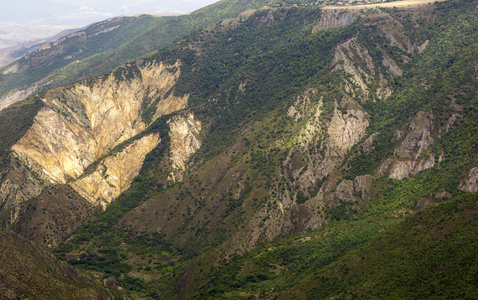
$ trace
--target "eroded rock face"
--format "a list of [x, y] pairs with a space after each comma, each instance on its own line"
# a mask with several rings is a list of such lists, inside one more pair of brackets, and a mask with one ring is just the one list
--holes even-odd
[[403, 75], [403, 72], [399, 67], [396, 62], [387, 55], [385, 55], [383, 56], [382, 65], [386, 67], [393, 76], [399, 76]]
[[318, 31], [327, 29], [332, 28], [337, 28], [346, 26], [350, 25], [355, 21], [357, 17], [355, 14], [339, 12], [327, 11], [323, 11], [320, 19], [318, 23], [312, 28], [312, 34]]
[[[364, 99], [367, 99], [370, 92], [367, 86], [367, 84], [371, 83], [374, 75], [375, 75], [375, 68], [372, 57], [370, 55], [367, 49], [362, 46], [358, 43], [356, 38], [353, 38], [343, 43], [338, 45], [335, 51], [334, 58], [332, 63], [333, 71], [342, 69], [347, 74], [351, 75], [350, 79], [346, 83], [346, 91], [352, 93], [356, 97], [360, 97]], [[356, 60], [361, 62], [366, 67], [363, 68], [354, 62]], [[359, 87], [356, 89], [354, 88], [354, 84]]]
[[355, 178], [354, 185], [355, 192], [359, 193], [363, 199], [368, 201], [371, 197], [372, 179], [373, 179], [371, 175], [361, 175], [363, 176], [358, 176]]
[[96, 169], [93, 173], [81, 178], [70, 184], [79, 194], [91, 203], [95, 205], [100, 205], [104, 208], [115, 199], [123, 192], [129, 188], [132, 181], [139, 173], [146, 155], [151, 151], [159, 144], [160, 140], [159, 134], [151, 134], [135, 141], [120, 152], [106, 158], [99, 163]]
[[[326, 206], [329, 200], [334, 201], [357, 201], [359, 196], [370, 199], [372, 176], [366, 175], [356, 181], [344, 180], [337, 187], [335, 181], [331, 183], [332, 192], [322, 186], [315, 195], [311, 195], [310, 190], [317, 187], [319, 183], [334, 172], [340, 165], [352, 147], [356, 144], [365, 136], [369, 121], [367, 114], [355, 100], [345, 97], [334, 102], [335, 108], [331, 113], [330, 120], [325, 120], [321, 115], [323, 111], [323, 100], [315, 89], [308, 89], [301, 95], [297, 97], [292, 109], [287, 110], [288, 116], [296, 121], [304, 117], [305, 121], [296, 139], [296, 145], [292, 147], [283, 164], [283, 177], [294, 190], [276, 188], [277, 193], [271, 197], [271, 204], [256, 212], [246, 228], [238, 233], [232, 240], [231, 253], [243, 253], [253, 248], [261, 241], [269, 241], [282, 235], [286, 236], [318, 228], [326, 224], [326, 220], [320, 213]], [[299, 202], [297, 195], [299, 190], [304, 194], [305, 202]]]
[[182, 181], [183, 173], [186, 169], [186, 163], [192, 154], [193, 154], [201, 147], [201, 143], [198, 137], [201, 130], [201, 123], [195, 119], [193, 114], [183, 115], [175, 116], [169, 120], [170, 131], [169, 133], [171, 144], [171, 156], [173, 171], [170, 175], [169, 179], [173, 181]]
[[467, 177], [460, 183], [459, 188], [460, 190], [470, 192], [474, 192], [478, 191], [478, 167], [473, 167], [470, 171]]
[[39, 87], [36, 83], [29, 88], [24, 90], [16, 90], [12, 91], [0, 99], [0, 111], [6, 108], [15, 103], [25, 99], [39, 90]]
[[6, 176], [0, 186], [0, 211], [13, 208], [10, 219], [14, 221], [17, 219], [19, 211], [19, 205], [25, 200], [40, 194], [45, 185], [38, 177], [24, 166], [21, 162], [16, 159], [12, 159], [10, 163], [10, 171]]
[[330, 138], [328, 145], [330, 156], [343, 156], [347, 154], [350, 149], [364, 137], [366, 129], [369, 124], [367, 115], [363, 110], [356, 108], [347, 109], [346, 115], [336, 109], [333, 116], [330, 124], [328, 127], [328, 134]]
[[403, 139], [399, 146], [394, 149], [395, 158], [389, 158], [382, 163], [377, 172], [379, 178], [389, 171], [389, 178], [400, 180], [408, 177], [412, 174], [416, 174], [421, 171], [428, 169], [434, 166], [436, 162], [434, 155], [430, 153], [431, 147], [434, 141], [432, 134], [434, 116], [432, 112], [419, 112], [412, 118], [410, 123], [406, 124], [395, 132], [393, 140], [398, 140]]
[[[50, 90], [43, 99], [45, 106], [38, 114], [32, 127], [12, 148], [14, 156], [23, 164], [38, 175], [39, 179], [48, 184], [64, 184], [80, 177], [88, 166], [106, 154], [114, 147], [138, 134], [145, 129], [147, 125], [163, 115], [182, 109], [187, 106], [188, 95], [177, 97], [171, 91], [180, 74], [180, 62], [168, 67], [160, 62], [150, 62], [142, 65], [132, 66], [136, 73], [127, 79], [124, 72], [119, 79], [117, 74], [87, 82], [78, 83], [68, 87]], [[108, 188], [103, 176], [113, 171], [115, 162], [109, 157], [100, 164], [102, 169], [83, 179], [76, 186], [77, 190], [89, 200], [96, 203], [108, 203], [128, 186], [128, 182], [110, 182], [114, 187]], [[137, 151], [144, 160], [144, 155], [157, 145], [159, 137], [149, 138], [148, 142], [143, 138], [125, 151]], [[121, 171], [126, 172], [120, 180], [132, 180], [131, 175], [139, 170], [131, 170], [127, 167]], [[119, 161], [132, 162], [126, 154], [119, 154], [115, 156]], [[142, 161], [134, 161], [141, 166]], [[95, 181], [99, 186], [93, 187]], [[26, 199], [17, 193], [18, 197]], [[147, 110], [148, 116], [144, 116]]]

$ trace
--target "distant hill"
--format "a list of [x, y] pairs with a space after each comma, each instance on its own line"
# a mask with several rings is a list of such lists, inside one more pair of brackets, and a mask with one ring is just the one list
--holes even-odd
[[50, 43], [60, 38], [76, 31], [81, 30], [77, 28], [75, 29], [67, 29], [48, 37], [42, 38], [35, 38], [24, 41], [24, 37], [21, 41], [12, 41], [11, 45], [0, 48], [0, 69], [8, 65], [14, 61], [20, 58], [33, 52], [39, 48], [46, 43]]
[[62, 37], [60, 35], [66, 35], [68, 30], [75, 29], [71, 26], [59, 26], [37, 25], [28, 25], [12, 24], [10, 25], [0, 25], [0, 52], [5, 48], [17, 46], [20, 44], [25, 43], [32, 41], [39, 40], [37, 41], [48, 39], [51, 37], [57, 36], [56, 38]]

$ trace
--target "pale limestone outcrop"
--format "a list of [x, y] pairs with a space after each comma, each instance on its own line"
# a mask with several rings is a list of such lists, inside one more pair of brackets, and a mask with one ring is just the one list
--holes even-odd
[[[340, 165], [350, 149], [364, 137], [369, 123], [368, 116], [355, 101], [348, 99], [341, 99], [340, 104], [341, 110], [338, 109], [340, 103], [335, 103], [335, 108], [332, 114], [330, 121], [321, 121], [322, 105], [324, 104], [320, 98], [316, 106], [310, 105], [310, 101], [302, 100], [307, 108], [308, 116], [308, 122], [305, 124], [300, 132], [297, 146], [292, 147], [284, 163], [286, 175], [292, 185], [298, 184], [301, 190], [306, 191], [310, 189], [317, 182], [328, 176]], [[307, 91], [308, 99], [316, 94]], [[296, 107], [300, 107], [296, 101]], [[305, 114], [306, 110], [301, 110]]]
[[[334, 58], [332, 62], [332, 71], [342, 70], [347, 74], [351, 75], [350, 79], [346, 80], [346, 91], [350, 93], [355, 97], [361, 97], [364, 99], [368, 99], [369, 91], [367, 84], [371, 83], [374, 75], [375, 75], [375, 69], [372, 58], [367, 49], [360, 45], [355, 37], [337, 46], [334, 54]], [[365, 70], [353, 61], [358, 60], [365, 66]], [[354, 89], [354, 85], [358, 86], [358, 90]]]
[[400, 158], [407, 158], [416, 159], [421, 155], [429, 151], [432, 144], [433, 144], [434, 140], [431, 133], [434, 117], [432, 112], [418, 112], [412, 119], [410, 123], [399, 129], [394, 135], [393, 140], [397, 140], [404, 136], [405, 137], [400, 145], [394, 149], [394, 154]]
[[[152, 99], [160, 97], [172, 88], [179, 75], [179, 63], [174, 67], [178, 68], [175, 73], [168, 71], [168, 67], [161, 63], [148, 65], [141, 69], [141, 77], [137, 76], [130, 80], [117, 81], [112, 74], [104, 80], [97, 80], [94, 84], [78, 83], [67, 88], [55, 90], [46, 95], [44, 100], [46, 107], [39, 112], [35, 119], [35, 123], [25, 135], [12, 149], [19, 159], [31, 167], [35, 165], [41, 166], [45, 179], [52, 183], [66, 183], [68, 179], [75, 178], [81, 175], [86, 167], [118, 144], [134, 136], [144, 130], [146, 126], [141, 117], [143, 98], [148, 97]], [[175, 97], [170, 95], [168, 98], [159, 100], [156, 118], [162, 113], [168, 113], [187, 106], [187, 97]]]
[[391, 59], [389, 55], [384, 54], [383, 57], [382, 62], [383, 66], [385, 66], [393, 76], [402, 76], [403, 74], [403, 72], [399, 67], [396, 62], [392, 59]]
[[[92, 81], [84, 81], [65, 88], [50, 90], [43, 99], [45, 106], [37, 115], [31, 128], [12, 148], [14, 156], [27, 168], [35, 172], [39, 178], [48, 184], [67, 183], [79, 178], [90, 164], [105, 155], [114, 147], [140, 133], [152, 122], [162, 115], [182, 109], [187, 106], [188, 95], [177, 97], [171, 91], [180, 74], [180, 61], [170, 67], [160, 62], [153, 62], [142, 64], [139, 61], [137, 66], [131, 66], [138, 76], [117, 78], [114, 74]], [[151, 113], [149, 119], [143, 119], [145, 108]]]
[[297, 123], [302, 117], [304, 115], [310, 114], [310, 109], [313, 110], [312, 117], [304, 128], [299, 136], [305, 137], [305, 141], [300, 142], [305, 142], [310, 141], [311, 136], [315, 135], [320, 129], [317, 125], [321, 123], [319, 119], [321, 112], [321, 108], [323, 104], [322, 97], [319, 101], [318, 106], [311, 108], [311, 99], [317, 96], [318, 90], [310, 88], [306, 90], [303, 94], [296, 97], [296, 100], [292, 106], [288, 108], [287, 117], [294, 118]]
[[425, 42], [420, 45], [417, 46], [417, 48], [418, 52], [422, 52], [423, 51], [427, 48], [429, 44], [429, 40], [426, 40]]
[[373, 144], [374, 138], [380, 133], [376, 132], [372, 134], [361, 144], [361, 146], [364, 152], [370, 152], [373, 150], [374, 150]]
[[324, 194], [325, 195], [324, 199], [330, 203], [349, 202], [353, 202], [357, 201], [361, 198], [366, 201], [370, 200], [371, 196], [372, 181], [373, 179], [371, 175], [361, 175], [363, 176], [358, 176], [353, 180], [342, 180], [338, 185], [335, 179], [332, 179], [326, 182], [322, 187], [318, 195]]
[[6, 108], [15, 103], [23, 100], [30, 96], [39, 90], [39, 85], [35, 84], [32, 85], [32, 86], [24, 90], [14, 90], [10, 92], [6, 95], [1, 98], [0, 99], [0, 111]]
[[335, 196], [342, 201], [348, 201], [348, 202], [357, 200], [355, 196], [354, 195], [354, 182], [350, 180], [343, 180], [337, 185], [335, 193]]
[[394, 149], [395, 158], [389, 158], [383, 162], [376, 173], [376, 177], [380, 177], [389, 172], [389, 178], [400, 180], [406, 178], [411, 174], [416, 174], [421, 171], [428, 169], [434, 166], [436, 162], [434, 155], [430, 153], [431, 147], [434, 141], [432, 134], [434, 116], [432, 112], [419, 112], [411, 119], [410, 123], [406, 124], [396, 131], [392, 140], [394, 141], [403, 139], [399, 146]]
[[355, 192], [359, 193], [363, 199], [367, 201], [371, 199], [372, 179], [373, 179], [371, 175], [364, 175], [360, 176], [357, 176], [354, 181], [354, 188]]
[[145, 156], [159, 144], [160, 140], [159, 134], [151, 134], [133, 142], [120, 152], [106, 158], [99, 163], [96, 169], [90, 174], [75, 181], [70, 184], [80, 195], [90, 202], [96, 205], [100, 204], [104, 208], [115, 199], [123, 192], [129, 188], [132, 181], [139, 173], [143, 163]]
[[459, 187], [460, 190], [470, 192], [474, 192], [478, 191], [478, 167], [473, 167], [470, 171], [466, 178], [460, 182]]
[[367, 114], [361, 109], [355, 108], [347, 109], [347, 113], [344, 114], [336, 108], [333, 116], [328, 128], [329, 141], [328, 142], [328, 154], [331, 156], [345, 156], [351, 148], [363, 138], [366, 132], [365, 131], [369, 124]]
[[312, 28], [312, 34], [318, 31], [327, 29], [332, 28], [337, 28], [347, 26], [352, 24], [356, 20], [357, 16], [356, 14], [340, 12], [331, 11], [323, 10], [319, 20], [317, 24]]
[[[318, 228], [324, 225], [326, 221], [320, 212], [324, 210], [327, 204], [324, 187], [320, 188], [315, 196], [308, 192], [317, 186], [321, 180], [332, 174], [343, 161], [350, 149], [364, 137], [369, 123], [368, 116], [354, 100], [346, 97], [335, 102], [335, 108], [331, 113], [331, 120], [324, 120], [323, 111], [323, 99], [318, 97], [318, 91], [314, 89], [308, 89], [301, 95], [297, 97], [292, 109], [288, 110], [288, 116], [295, 119], [300, 112], [305, 121], [294, 141], [296, 145], [292, 147], [283, 164], [284, 170], [283, 178], [296, 190], [301, 190], [308, 199], [302, 203], [297, 203], [297, 194], [286, 189], [275, 188], [275, 192], [270, 199], [271, 204], [264, 207], [255, 213], [245, 230], [240, 230], [232, 240], [231, 253], [243, 253], [253, 248], [261, 241], [269, 241], [281, 235], [288, 235]], [[343, 180], [330, 196], [345, 201], [357, 201], [356, 195], [361, 195], [369, 200], [372, 180], [370, 175], [366, 175], [356, 181]]]
[[193, 114], [181, 115], [175, 116], [168, 121], [171, 130], [169, 131], [171, 152], [170, 158], [172, 162], [173, 170], [169, 176], [169, 180], [176, 181], [181, 181], [183, 177], [183, 173], [186, 169], [186, 163], [192, 154], [193, 154], [201, 147], [201, 141], [197, 138], [201, 130], [201, 122], [195, 119]]

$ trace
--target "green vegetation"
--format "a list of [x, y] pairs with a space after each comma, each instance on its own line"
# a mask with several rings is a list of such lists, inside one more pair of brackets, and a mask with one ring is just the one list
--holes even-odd
[[382, 234], [362, 247], [358, 247], [336, 262], [312, 275], [296, 287], [292, 293], [306, 294], [308, 298], [327, 298], [331, 297], [346, 298], [350, 295], [354, 297], [443, 299], [456, 298], [477, 298], [478, 246], [474, 240], [476, 236], [478, 197], [475, 193], [451, 200], [407, 218], [397, 226]]
[[[477, 141], [476, 114], [476, 18], [470, 8], [474, 1], [454, 9], [454, 3], [437, 5], [437, 11], [446, 10], [447, 14], [425, 21], [419, 28], [408, 25], [405, 35], [431, 41], [426, 49], [400, 65], [404, 72], [403, 76], [389, 77], [394, 93], [384, 100], [361, 103], [371, 118], [368, 133], [380, 132], [373, 142], [373, 151], [366, 153], [355, 146], [340, 172], [347, 178], [374, 173], [384, 159], [393, 155], [393, 148], [401, 141], [392, 141], [393, 133], [419, 111], [434, 111], [435, 123], [433, 153], [446, 158], [433, 168], [400, 181], [381, 178], [373, 182], [371, 201], [342, 202], [321, 211], [329, 225], [321, 229], [264, 243], [242, 256], [223, 257], [231, 236], [249, 223], [260, 209], [274, 211], [273, 193], [275, 184], [295, 193], [297, 206], [308, 202], [310, 193], [284, 183], [280, 169], [292, 143], [299, 126], [285, 117], [292, 101], [308, 87], [316, 88], [324, 104], [322, 118], [330, 121], [336, 100], [342, 97], [344, 74], [326, 72], [330, 66], [336, 45], [355, 36], [377, 63], [384, 59], [377, 47], [386, 48], [390, 56], [398, 60], [406, 51], [389, 45], [375, 25], [363, 26], [359, 24], [310, 33], [321, 12], [314, 8], [287, 8], [259, 11], [236, 27], [225, 28], [220, 25], [196, 32], [155, 54], [151, 59], [182, 61], [181, 76], [174, 90], [179, 95], [190, 93], [190, 109], [209, 127], [203, 135], [203, 145], [193, 160], [195, 171], [178, 184], [168, 185], [163, 181], [168, 172], [161, 155], [151, 154], [134, 186], [103, 212], [96, 214], [88, 225], [78, 230], [69, 244], [62, 245], [57, 251], [66, 257], [77, 256], [69, 262], [84, 270], [100, 272], [106, 277], [113, 276], [134, 294], [144, 296], [148, 294], [172, 298], [179, 294], [199, 298], [236, 298], [281, 296], [321, 298], [337, 296], [404, 297], [416, 292], [426, 298], [434, 295], [429, 286], [420, 291], [417, 276], [411, 267], [406, 275], [412, 280], [390, 276], [385, 286], [396, 285], [398, 290], [391, 295], [389, 290], [376, 288], [380, 283], [370, 283], [374, 288], [366, 289], [366, 278], [383, 279], [377, 270], [377, 277], [352, 275], [357, 261], [376, 262], [378, 270], [400, 270], [404, 265], [384, 254], [378, 245], [385, 239], [396, 238], [395, 242], [420, 240], [408, 237], [415, 230], [402, 224], [421, 218], [427, 220], [436, 210], [442, 213], [449, 203], [464, 203], [465, 196], [456, 187], [475, 159]], [[429, 211], [417, 212], [417, 202], [438, 191], [445, 191], [457, 197]], [[430, 282], [437, 282], [435, 258], [422, 262], [415, 256], [408, 256], [405, 266], [417, 264], [429, 271]], [[454, 112], [449, 106], [452, 102], [462, 107], [461, 116], [449, 132], [439, 132]], [[238, 198], [234, 187], [226, 188], [233, 172], [238, 172], [246, 184]], [[473, 274], [470, 268], [446, 295], [454, 297], [460, 288], [469, 289], [465, 280]], [[458, 247], [452, 239], [447, 246], [440, 239], [423, 247], [450, 249]], [[454, 221], [453, 226], [469, 235], [473, 233], [473, 228]], [[271, 217], [269, 212], [257, 226], [263, 226]], [[457, 262], [467, 261], [468, 256], [456, 256]], [[353, 276], [350, 287], [345, 290], [348, 276]], [[163, 228], [160, 235], [148, 228]], [[447, 279], [434, 290], [441, 292]], [[314, 196], [326, 179], [315, 187]], [[404, 12], [391, 10], [392, 17]], [[336, 268], [345, 275], [333, 275]], [[161, 167], [162, 173], [151, 175]], [[378, 88], [370, 83], [371, 92]], [[191, 282], [183, 288], [180, 282]], [[417, 254], [421, 248], [411, 248]]]
[[[237, 17], [239, 13], [251, 9], [258, 9], [275, 1], [267, 0], [231, 1], [223, 0], [187, 15], [175, 17], [163, 17], [159, 18], [146, 15], [138, 17], [123, 17], [94, 24], [82, 31], [89, 37], [85, 40], [83, 35], [73, 37], [62, 44], [66, 51], [61, 53], [59, 58], [54, 52], [50, 58], [43, 57], [43, 53], [31, 55], [18, 61], [20, 73], [0, 74], [0, 97], [4, 96], [14, 89], [22, 90], [41, 80], [50, 82], [42, 89], [70, 84], [77, 81], [109, 72], [117, 67], [142, 56], [147, 56], [195, 30], [214, 24], [224, 19]], [[113, 31], [108, 28], [115, 28]], [[301, 1], [306, 3], [311, 1]]]
[[[178, 96], [190, 94], [188, 111], [202, 122], [201, 149], [192, 156], [182, 182], [167, 181], [172, 170], [169, 160], [169, 115], [156, 120], [142, 134], [119, 145], [107, 155], [112, 155], [143, 135], [153, 131], [160, 133], [162, 143], [147, 156], [140, 173], [129, 189], [103, 211], [92, 212], [89, 220], [54, 250], [55, 254], [85, 272], [103, 279], [113, 278], [135, 298], [246, 299], [250, 297], [263, 298], [472, 298], [476, 297], [477, 253], [475, 238], [477, 225], [477, 195], [461, 192], [457, 185], [477, 162], [478, 124], [476, 119], [478, 103], [478, 21], [475, 10], [477, 2], [469, 0], [438, 3], [419, 12], [391, 9], [362, 14], [353, 25], [311, 32], [323, 12], [315, 6], [281, 7], [260, 10], [234, 23], [217, 23], [220, 19], [263, 4], [283, 5], [277, 1], [223, 1], [187, 16], [160, 19], [177, 31], [168, 31], [159, 51], [142, 59], [172, 63], [181, 60], [181, 75], [173, 90]], [[374, 175], [384, 160], [391, 157], [403, 138], [393, 139], [395, 133], [420, 111], [432, 111], [433, 117], [431, 154], [437, 158], [435, 166], [399, 181], [380, 175], [372, 180], [369, 200], [362, 199], [356, 190], [351, 192], [357, 200], [340, 200], [333, 195], [339, 183], [365, 174]], [[327, 126], [336, 112], [348, 117], [350, 109], [363, 109], [368, 119], [367, 137], [377, 132], [369, 152], [358, 142], [332, 172], [303, 189], [292, 173], [304, 173], [305, 167], [326, 157]], [[373, 60], [365, 63], [357, 53], [344, 53], [352, 64], [369, 73], [366, 85], [369, 96], [346, 102], [360, 93], [360, 86], [350, 83], [354, 76], [333, 68], [337, 45], [353, 39]], [[114, 53], [123, 59], [129, 46], [152, 52], [147, 41], [143, 46], [133, 43], [164, 36], [167, 27], [156, 26]], [[21, 112], [20, 117], [30, 121], [42, 104], [36, 97], [11, 108]], [[0, 139], [10, 141], [0, 151], [2, 156], [32, 123], [21, 123], [13, 132], [0, 134]], [[114, 70], [117, 81], [140, 75], [132, 66]], [[383, 62], [389, 56], [404, 73], [400, 77], [390, 73]], [[304, 131], [312, 119], [319, 129], [307, 144]], [[394, 92], [386, 98], [373, 97], [384, 82]], [[187, 32], [211, 24], [216, 25], [192, 33], [166, 47], [166, 43]], [[287, 115], [292, 105], [303, 114], [297, 118]], [[316, 91], [300, 104], [298, 99], [309, 90]], [[4, 125], [13, 124], [16, 115], [5, 116]], [[145, 109], [142, 118], [149, 124], [152, 112]], [[310, 110], [323, 103], [316, 120]], [[429, 44], [421, 53], [417, 50], [426, 40]], [[419, 210], [424, 199], [432, 206]], [[156, 100], [144, 98], [144, 107]], [[446, 197], [435, 196], [437, 192], [445, 193]], [[88, 60], [105, 59], [99, 55]], [[289, 157], [291, 168], [285, 163]]]
[[70, 266], [52, 256], [48, 250], [41, 246], [35, 244], [23, 237], [9, 230], [0, 229], [0, 247], [2, 250], [0, 253], [0, 293], [4, 299], [32, 299], [36, 298], [49, 299], [107, 299], [108, 292], [103, 289], [96, 283]]

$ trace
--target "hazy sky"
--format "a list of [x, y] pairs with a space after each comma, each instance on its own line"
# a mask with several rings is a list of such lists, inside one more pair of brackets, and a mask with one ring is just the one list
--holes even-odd
[[218, 1], [219, 0], [0, 0], [0, 25], [10, 23], [37, 25], [85, 25], [119, 15], [140, 14], [138, 13], [159, 14], [163, 13], [180, 12], [189, 13], [199, 8]]

